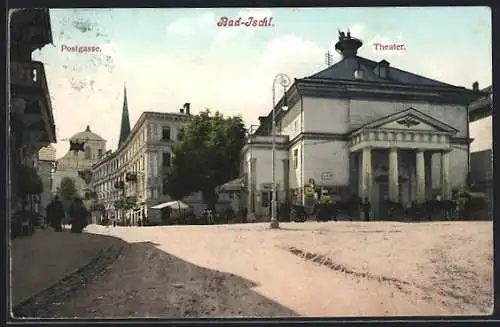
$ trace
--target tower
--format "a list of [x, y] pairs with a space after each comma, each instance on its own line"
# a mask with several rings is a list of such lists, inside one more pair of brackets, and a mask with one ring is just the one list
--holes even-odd
[[339, 30], [339, 39], [335, 46], [336, 51], [341, 54], [344, 59], [349, 57], [353, 57], [357, 56], [357, 52], [359, 48], [363, 45], [362, 41], [356, 38], [352, 37], [348, 30], [347, 35], [343, 32]]
[[126, 86], [124, 86], [124, 101], [122, 111], [121, 123], [118, 147], [125, 141], [130, 133], [130, 125], [128, 108], [127, 99]]

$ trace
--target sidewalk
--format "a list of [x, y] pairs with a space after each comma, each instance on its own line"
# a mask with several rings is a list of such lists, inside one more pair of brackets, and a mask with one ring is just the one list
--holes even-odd
[[112, 237], [87, 233], [79, 234], [71, 233], [67, 230], [58, 233], [50, 229], [47, 230], [37, 230], [33, 236], [17, 238], [11, 241], [11, 291], [13, 307], [52, 286], [65, 277], [87, 264], [100, 253], [114, 244], [122, 241]]

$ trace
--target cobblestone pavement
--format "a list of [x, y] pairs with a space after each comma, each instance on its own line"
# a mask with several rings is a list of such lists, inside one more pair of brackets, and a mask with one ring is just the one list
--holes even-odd
[[168, 318], [202, 317], [343, 316], [433, 315], [448, 314], [488, 314], [492, 307], [492, 223], [439, 223], [413, 224], [374, 222], [326, 223], [282, 224], [282, 230], [269, 230], [267, 224], [249, 224], [218, 226], [118, 227], [89, 226], [89, 232], [104, 236], [115, 236], [126, 243], [116, 260], [105, 269], [95, 268], [100, 273], [82, 272], [90, 277], [79, 277], [80, 288], [72, 287], [69, 295], [63, 292], [47, 301], [40, 297], [38, 303], [24, 309], [24, 315], [42, 317], [120, 318], [129, 317], [163, 317]]

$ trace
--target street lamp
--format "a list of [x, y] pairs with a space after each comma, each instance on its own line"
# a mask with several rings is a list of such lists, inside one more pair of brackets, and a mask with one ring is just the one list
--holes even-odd
[[[279, 223], [277, 219], [277, 210], [276, 169], [275, 165], [276, 147], [276, 94], [275, 89], [277, 82], [282, 86], [285, 92], [285, 98], [286, 96], [286, 88], [290, 85], [291, 79], [285, 74], [281, 73], [276, 75], [273, 81], [272, 90], [273, 101], [272, 118], [272, 180], [272, 190], [271, 213], [271, 217], [270, 228], [275, 229], [279, 228]], [[284, 111], [288, 110], [285, 100], [282, 109]]]
[[253, 170], [254, 166], [253, 161], [253, 154], [252, 149], [254, 132], [258, 129], [259, 125], [250, 125], [248, 131], [248, 163], [245, 157], [245, 163], [247, 167], [247, 187], [248, 191], [247, 208], [248, 210], [246, 218], [254, 219], [255, 203], [255, 186], [253, 181], [254, 177], [254, 173]]

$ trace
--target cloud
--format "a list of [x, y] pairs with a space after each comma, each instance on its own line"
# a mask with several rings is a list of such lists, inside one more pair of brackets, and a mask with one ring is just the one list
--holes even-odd
[[[68, 138], [90, 125], [92, 130], [108, 140], [108, 148], [115, 148], [117, 143], [123, 98], [123, 81], [127, 82], [128, 104], [132, 126], [144, 111], [175, 112], [185, 102], [190, 102], [194, 113], [207, 108], [220, 111], [228, 115], [241, 114], [248, 124], [258, 122], [257, 117], [268, 113], [272, 105], [272, 80], [277, 73], [287, 73], [292, 79], [309, 76], [325, 68], [325, 52], [330, 48], [336, 63], [341, 57], [333, 50], [338, 34], [333, 32], [331, 44], [321, 45], [311, 39], [293, 33], [276, 36], [263, 44], [258, 42], [259, 33], [257, 28], [217, 28], [216, 23], [218, 17], [211, 11], [199, 10], [192, 16], [172, 21], [167, 28], [167, 33], [192, 39], [202, 32], [211, 34], [205, 37], [209, 46], [195, 58], [165, 53], [146, 52], [143, 56], [127, 57], [114, 42], [102, 42], [102, 53], [73, 56], [61, 54], [59, 48], [47, 47], [38, 55], [46, 64], [49, 87], [52, 96], [58, 139]], [[427, 49], [412, 49], [400, 55], [390, 56], [384, 52], [374, 52], [370, 42], [377, 40], [386, 42], [402, 40], [404, 36], [397, 32], [391, 35], [378, 35], [360, 23], [348, 26], [352, 35], [361, 38], [365, 44], [360, 50], [360, 55], [377, 61], [388, 57], [392, 66], [455, 84], [469, 85], [476, 79], [485, 85], [491, 81], [491, 70], [483, 69], [470, 70], [471, 55], [450, 56], [450, 52]], [[240, 10], [237, 16], [261, 18], [273, 16], [272, 10]], [[60, 142], [56, 147], [58, 157], [62, 156], [68, 149], [67, 142]], [[433, 60], [421, 60], [430, 56]], [[488, 69], [488, 62], [482, 65]]]
[[216, 26], [216, 20], [215, 16], [213, 12], [204, 12], [196, 16], [179, 18], [171, 23], [167, 27], [167, 33], [171, 35], [180, 36], [193, 36], [202, 31], [208, 27], [212, 26]]

